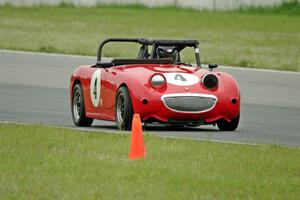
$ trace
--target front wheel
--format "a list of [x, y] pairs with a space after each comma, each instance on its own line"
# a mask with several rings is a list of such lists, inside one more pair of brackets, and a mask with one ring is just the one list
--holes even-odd
[[85, 112], [84, 103], [84, 99], [81, 84], [79, 83], [74, 86], [72, 94], [72, 104], [71, 102], [72, 117], [73, 121], [76, 126], [89, 126], [93, 123], [93, 119], [89, 118], [86, 117]]
[[230, 122], [228, 122], [224, 119], [222, 119], [218, 120], [217, 125], [220, 131], [233, 131], [237, 129], [239, 122], [240, 114]]
[[115, 112], [116, 122], [118, 129], [123, 130], [130, 130], [133, 116], [133, 110], [130, 96], [129, 92], [127, 88], [123, 86], [124, 87], [120, 87], [117, 93], [116, 98], [116, 104], [115, 102], [116, 107]]

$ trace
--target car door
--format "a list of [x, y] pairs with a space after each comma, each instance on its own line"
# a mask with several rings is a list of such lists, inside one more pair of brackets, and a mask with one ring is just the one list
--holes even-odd
[[107, 120], [114, 120], [115, 118], [115, 97], [118, 85], [117, 82], [117, 74], [113, 67], [111, 68], [104, 68], [102, 72], [101, 89], [101, 108], [104, 115]]
[[101, 105], [102, 105], [101, 83], [102, 75], [102, 71], [103, 69], [93, 67], [89, 67], [86, 71], [81, 80], [84, 92], [84, 97], [86, 113], [88, 117], [97, 118], [95, 119], [101, 118], [102, 109]]

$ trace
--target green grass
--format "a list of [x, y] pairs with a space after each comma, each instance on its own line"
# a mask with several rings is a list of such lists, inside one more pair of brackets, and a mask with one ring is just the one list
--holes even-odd
[[[270, 9], [245, 9], [229, 12], [217, 12], [195, 11], [190, 9], [160, 8], [151, 9], [138, 6], [117, 7], [111, 6], [101, 6], [93, 8], [77, 8], [70, 6], [51, 7], [17, 8], [6, 6], [0, 7], [0, 48], [34, 51], [51, 52], [70, 54], [95, 55], [99, 42], [108, 37], [134, 37], [157, 38], [171, 38], [175, 39], [188, 38], [194, 38], [200, 41], [202, 59], [203, 63], [217, 63], [223, 65], [227, 65], [284, 70], [300, 71], [300, 3], [291, 3]], [[104, 55], [120, 57], [127, 56], [132, 57], [137, 55], [136, 48], [132, 46], [128, 48], [124, 45], [109, 46]]]
[[248, 7], [240, 8], [239, 11], [244, 12], [250, 13], [267, 14], [275, 14], [294, 15], [299, 15], [300, 13], [300, 4], [298, 0], [288, 0], [290, 1], [286, 1], [281, 4], [273, 6], [274, 7]]
[[86, 132], [38, 126], [29, 126], [5, 124], [0, 124], [0, 193], [1, 199], [297, 199], [300, 195], [300, 149], [275, 146], [271, 145], [255, 146], [226, 144], [175, 139], [165, 139], [146, 135], [145, 140], [147, 151], [146, 159], [131, 162], [127, 159], [130, 137], [125, 134], [116, 134], [97, 132]]

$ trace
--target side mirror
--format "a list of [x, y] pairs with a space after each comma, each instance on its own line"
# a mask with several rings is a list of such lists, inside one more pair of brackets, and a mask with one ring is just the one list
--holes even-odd
[[216, 64], [209, 64], [208, 66], [210, 70], [211, 70], [218, 67], [218, 65]]

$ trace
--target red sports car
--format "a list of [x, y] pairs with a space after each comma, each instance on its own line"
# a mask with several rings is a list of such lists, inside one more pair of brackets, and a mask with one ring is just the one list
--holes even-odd
[[[142, 122], [147, 123], [151, 123], [155, 122], [172, 126], [196, 126], [208, 124], [217, 124], [218, 128], [223, 131], [230, 131], [234, 130], [238, 127], [240, 115], [240, 91], [237, 82], [231, 75], [216, 70], [217, 65], [210, 64], [208, 69], [203, 69], [200, 62], [199, 43], [197, 40], [160, 40], [112, 38], [104, 41], [99, 45], [96, 64], [92, 65], [85, 65], [77, 68], [72, 75], [70, 85], [70, 89], [72, 116], [75, 125], [80, 126], [90, 126], [94, 119], [115, 121], [119, 129], [126, 130], [130, 130], [132, 119], [134, 113], [140, 114]], [[109, 62], [103, 62], [101, 56], [103, 47], [110, 42], [131, 42], [136, 43], [140, 46], [137, 58], [133, 59], [113, 59]], [[189, 64], [183, 61], [182, 56], [183, 49], [190, 49], [195, 56], [196, 65]]]

